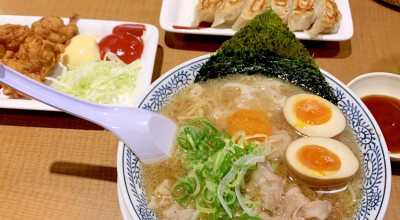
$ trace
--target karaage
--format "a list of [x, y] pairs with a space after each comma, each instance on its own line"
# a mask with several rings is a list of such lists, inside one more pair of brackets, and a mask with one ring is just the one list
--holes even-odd
[[64, 44], [74, 36], [77, 34], [78, 30], [76, 23], [78, 18], [78, 14], [75, 14], [68, 19], [70, 19], [69, 24], [65, 25], [62, 19], [54, 16], [44, 17], [38, 21], [34, 22], [32, 25], [32, 29], [35, 35], [39, 36], [44, 39], [48, 40], [53, 43]]
[[31, 35], [33, 33], [29, 27], [15, 24], [6, 24], [0, 26], [0, 45], [3, 45], [6, 50], [9, 50], [14, 52], [18, 51], [20, 44], [22, 44], [27, 37]]
[[[66, 45], [72, 37], [78, 33], [78, 29], [76, 23], [78, 15], [74, 14], [67, 25], [64, 25], [63, 21], [61, 18], [54, 16], [45, 17], [33, 23], [31, 29], [27, 26], [9, 24], [1, 25], [0, 28], [0, 61], [11, 68], [39, 82], [44, 83], [46, 75], [56, 66], [59, 61], [60, 56], [64, 51]], [[24, 95], [4, 85], [0, 85], [3, 89], [3, 94], [13, 98], [24, 98]]]

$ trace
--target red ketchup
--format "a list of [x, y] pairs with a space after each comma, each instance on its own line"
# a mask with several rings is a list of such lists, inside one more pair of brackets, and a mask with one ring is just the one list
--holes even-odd
[[146, 29], [144, 25], [140, 24], [123, 24], [117, 26], [113, 28], [112, 34], [106, 36], [100, 40], [99, 45], [101, 59], [104, 59], [105, 54], [109, 51], [117, 55], [124, 63], [128, 64], [140, 58], [143, 52], [144, 44], [142, 38], [143, 33]]

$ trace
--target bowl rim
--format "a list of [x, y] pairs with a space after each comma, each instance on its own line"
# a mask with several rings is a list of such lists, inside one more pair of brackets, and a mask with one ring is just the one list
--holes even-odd
[[354, 78], [346, 85], [351, 89], [351, 87], [355, 85], [355, 84], [360, 82], [369, 78], [378, 77], [392, 78], [393, 79], [400, 80], [400, 75], [395, 73], [385, 72], [368, 72], [370, 73], [365, 73]]

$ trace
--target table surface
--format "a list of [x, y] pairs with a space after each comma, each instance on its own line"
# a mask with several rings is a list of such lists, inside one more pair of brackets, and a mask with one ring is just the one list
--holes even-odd
[[[93, 124], [64, 113], [0, 109], [0, 219], [122, 219], [117, 196], [117, 174], [116, 163], [118, 139], [111, 133]], [[338, 42], [304, 42], [308, 50], [313, 54], [318, 65], [345, 83], [357, 76], [369, 72], [385, 72], [400, 73], [400, 9], [379, 1], [367, 0], [351, 0], [350, 4], [354, 26], [354, 34], [350, 41]], [[17, 15], [34, 15], [38, 16], [55, 15], [66, 18], [75, 12], [82, 18], [141, 22], [153, 24], [159, 29], [160, 33], [153, 76], [153, 80], [182, 62], [216, 50], [226, 38], [222, 37], [200, 36], [169, 33], [159, 27], [159, 17], [162, 0], [71, 0], [67, 1], [49, 0], [0, 0], [0, 14]], [[385, 219], [400, 219], [398, 207], [400, 200], [400, 164], [392, 161], [392, 187], [390, 200]]]

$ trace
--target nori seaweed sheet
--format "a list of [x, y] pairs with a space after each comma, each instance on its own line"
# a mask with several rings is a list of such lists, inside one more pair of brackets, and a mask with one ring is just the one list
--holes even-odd
[[[196, 76], [195, 81], [196, 82], [206, 81], [210, 79], [218, 78], [234, 74], [246, 74], [250, 75], [255, 74], [261, 74], [268, 77], [278, 78], [286, 82], [288, 82], [300, 87], [304, 90], [318, 95], [326, 99], [335, 104], [337, 104], [338, 101], [331, 88], [328, 84], [317, 66], [313, 64], [307, 63], [301, 60], [283, 58], [271, 52], [265, 51], [256, 55], [252, 55], [252, 53], [248, 51], [243, 51], [239, 52], [233, 52], [225, 53], [224, 56], [211, 56], [209, 60], [203, 65]], [[237, 59], [237, 57], [241, 57], [241, 59]]]
[[230, 39], [225, 42], [221, 46], [200, 69], [195, 79], [195, 82], [204, 81], [233, 74], [261, 74], [270, 77], [278, 78], [298, 86], [309, 92], [316, 94], [336, 104], [338, 101], [331, 88], [316, 64], [304, 46], [287, 27], [276, 13], [272, 9], [268, 9], [252, 20], [247, 26], [240, 30]]
[[301, 60], [310, 63], [314, 63], [314, 61], [305, 47], [295, 35], [282, 21], [280, 17], [271, 9], [268, 9], [256, 17], [247, 25], [234, 34], [231, 39], [225, 41], [217, 51], [218, 54], [228, 52], [239, 52], [245, 49], [251, 53], [256, 54], [260, 51], [270, 51], [281, 57]]

